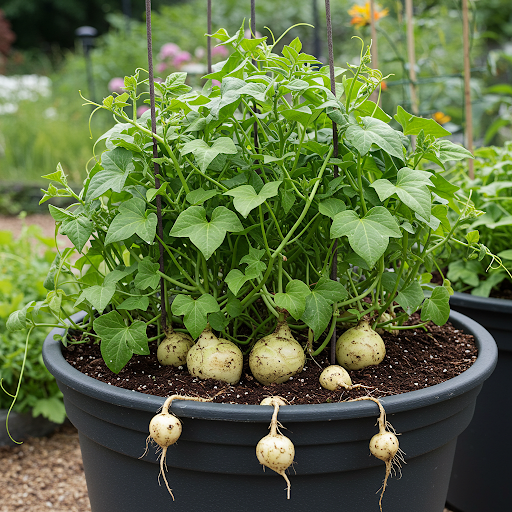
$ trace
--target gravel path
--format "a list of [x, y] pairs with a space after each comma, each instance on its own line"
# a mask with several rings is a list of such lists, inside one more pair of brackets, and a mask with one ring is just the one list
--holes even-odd
[[27, 439], [21, 446], [11, 447], [0, 447], [0, 462], [2, 482], [0, 486], [0, 512], [46, 512], [50, 511], [61, 512], [91, 512], [76, 429], [70, 425], [64, 425], [49, 437]]

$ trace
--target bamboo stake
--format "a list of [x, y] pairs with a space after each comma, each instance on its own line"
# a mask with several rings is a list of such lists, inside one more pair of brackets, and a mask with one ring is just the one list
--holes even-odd
[[[212, 54], [211, 37], [207, 37], [207, 70], [208, 74], [212, 74]], [[211, 35], [212, 31], [211, 6], [211, 0], [207, 0], [207, 33]]]
[[[371, 54], [371, 65], [373, 69], [378, 69], [379, 65], [378, 60], [378, 44], [376, 24], [375, 7], [375, 0], [370, 0], [370, 20], [371, 42], [371, 46], [370, 50]], [[376, 102], [378, 98], [378, 90], [375, 90], [371, 96], [371, 100]]]
[[416, 83], [415, 54], [414, 24], [413, 17], [413, 0], [405, 0], [406, 14], [407, 38], [408, 57], [409, 67], [409, 75], [410, 85], [409, 83], [412, 113], [417, 116], [419, 112], [419, 108], [417, 96]]
[[[466, 148], [473, 154], [473, 127], [472, 112], [471, 93], [470, 82], [471, 78], [470, 57], [469, 17], [468, 0], [462, 0], [463, 30], [464, 73], [464, 87], [465, 109], [465, 140]], [[474, 163], [473, 159], [468, 159], [468, 172], [470, 179], [474, 179]]]

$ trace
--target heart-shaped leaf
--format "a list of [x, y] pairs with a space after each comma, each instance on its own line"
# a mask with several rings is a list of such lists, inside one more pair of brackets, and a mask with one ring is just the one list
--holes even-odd
[[292, 280], [287, 284], [285, 293], [275, 293], [274, 300], [278, 307], [285, 309], [291, 314], [291, 316], [297, 320], [301, 317], [304, 312], [306, 305], [306, 298], [311, 293], [308, 285], [299, 280]]
[[351, 248], [367, 262], [371, 268], [380, 256], [384, 253], [389, 243], [389, 238], [392, 237], [400, 238], [402, 235], [395, 219], [385, 207], [377, 206], [368, 211], [364, 217], [360, 218], [354, 210], [347, 210], [336, 215], [331, 226], [331, 238], [336, 238], [347, 235]]
[[206, 171], [207, 167], [214, 159], [216, 157], [221, 154], [237, 154], [237, 150], [231, 138], [225, 137], [220, 137], [214, 141], [210, 147], [203, 139], [195, 139], [184, 144], [180, 154], [185, 155], [192, 152], [202, 172]]
[[200, 206], [191, 206], [181, 213], [178, 217], [171, 230], [170, 235], [176, 237], [188, 237], [195, 246], [202, 252], [206, 259], [209, 259], [212, 254], [222, 243], [225, 237], [227, 231], [232, 232], [242, 231], [243, 227], [235, 213], [222, 206], [216, 207], [209, 222], [206, 217], [206, 210]]
[[245, 219], [253, 209], [265, 202], [265, 200], [277, 195], [281, 181], [273, 181], [265, 184], [258, 194], [252, 185], [243, 185], [228, 191], [223, 194], [228, 195], [234, 197], [234, 207]]
[[192, 338], [197, 338], [206, 327], [208, 322], [207, 318], [209, 313], [214, 313], [221, 310], [219, 305], [213, 296], [209, 294], [204, 294], [195, 300], [190, 295], [178, 295], [172, 303], [171, 308], [173, 314], [180, 316], [184, 316], [184, 323]]
[[113, 311], [94, 320], [94, 329], [101, 339], [100, 348], [103, 359], [110, 370], [117, 374], [122, 369], [131, 358], [133, 354], [146, 355], [150, 353], [148, 345], [148, 338], [146, 332], [146, 323], [137, 320], [128, 325], [117, 311]]
[[371, 117], [363, 117], [360, 124], [356, 122], [351, 124], [347, 129], [345, 135], [346, 139], [358, 150], [361, 155], [367, 155], [373, 144], [379, 147], [391, 155], [403, 160], [404, 158], [401, 134], [381, 120]]
[[156, 214], [152, 212], [146, 212], [145, 208], [146, 204], [144, 200], [135, 197], [122, 203], [119, 207], [119, 212], [110, 225], [107, 234], [105, 241], [105, 245], [115, 242], [124, 240], [136, 234], [149, 244], [153, 242], [156, 234], [157, 218]]

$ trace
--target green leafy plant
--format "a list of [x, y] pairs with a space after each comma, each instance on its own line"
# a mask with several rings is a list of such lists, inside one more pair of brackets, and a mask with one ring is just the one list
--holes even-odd
[[[19, 379], [24, 367], [23, 385], [19, 390], [18, 399], [14, 411], [24, 413], [30, 412], [35, 416], [41, 415], [57, 423], [62, 423], [66, 417], [61, 393], [54, 379], [44, 366], [41, 355], [41, 347], [49, 329], [42, 328], [31, 335], [26, 348], [26, 334], [22, 332], [7, 332], [6, 322], [10, 314], [15, 311], [24, 303], [30, 301], [43, 301], [48, 293], [43, 284], [55, 252], [49, 248], [53, 246], [53, 240], [43, 239], [37, 226], [24, 226], [19, 236], [15, 239], [10, 231], [0, 231], [0, 376], [2, 387], [0, 394], [0, 409], [8, 409], [16, 392]], [[44, 315], [44, 321], [51, 321], [48, 315]], [[25, 350], [28, 358], [24, 361]]]
[[486, 211], [478, 219], [459, 225], [468, 246], [454, 245], [451, 252], [446, 255], [445, 264], [448, 268], [447, 277], [456, 291], [469, 292], [474, 295], [488, 297], [493, 290], [497, 292], [504, 282], [512, 283], [512, 251], [510, 247], [510, 238], [512, 234], [512, 143], [506, 142], [503, 147], [482, 147], [475, 151], [474, 180], [469, 178], [467, 165], [460, 163], [449, 170], [450, 181], [461, 188], [461, 195], [473, 204], [476, 209]]
[[[369, 68], [370, 50], [362, 50], [360, 64], [336, 69], [336, 95], [331, 92], [329, 69], [304, 52], [297, 37], [277, 55], [275, 36], [246, 39], [243, 26], [232, 37], [222, 28], [212, 36], [231, 49], [229, 57], [215, 67], [202, 91], [191, 90], [183, 72], [173, 73], [156, 86], [156, 133], [152, 133], [149, 111], [137, 118], [137, 106], [149, 102], [141, 69], [125, 79], [124, 93], [107, 96], [102, 103], [88, 103], [112, 114], [116, 124], [98, 139], [95, 159], [80, 193], [73, 192], [62, 169], [44, 177], [52, 182], [41, 201], [57, 196], [72, 196], [77, 202], [68, 208], [49, 207], [60, 232], [67, 235], [74, 247], [59, 252], [46, 279], [47, 299], [33, 302], [9, 316], [8, 329], [37, 328], [37, 313], [48, 310], [65, 332], [62, 342], [99, 342], [104, 361], [113, 372], [119, 372], [134, 354], [149, 354], [148, 341], [168, 339], [172, 332], [187, 332], [204, 345], [231, 343], [247, 355], [260, 339], [273, 332], [294, 352], [297, 369], [280, 369], [280, 378], [302, 368], [298, 350], [314, 357], [324, 351], [336, 325], [349, 327], [364, 319], [374, 328], [407, 329], [406, 320], [420, 308], [422, 322], [446, 323], [449, 313], [449, 288], [430, 289], [422, 267], [429, 269], [462, 222], [476, 215], [473, 207], [457, 198], [456, 188], [440, 176], [446, 162], [471, 157], [467, 149], [440, 138], [450, 134], [433, 120], [416, 117], [399, 107], [395, 117], [403, 130], [393, 129], [390, 116], [368, 98], [384, 80], [380, 71]], [[62, 312], [62, 304], [71, 304], [86, 311], [86, 320], [79, 325]], [[298, 332], [307, 335], [307, 347], [301, 347], [293, 338]], [[161, 327], [162, 297], [169, 313], [166, 326]], [[78, 291], [65, 292], [61, 283], [75, 282]], [[339, 138], [338, 154], [333, 143], [333, 121]], [[411, 146], [408, 135], [416, 136], [416, 147]], [[161, 201], [161, 224], [156, 200]], [[432, 168], [421, 168], [426, 161]]]

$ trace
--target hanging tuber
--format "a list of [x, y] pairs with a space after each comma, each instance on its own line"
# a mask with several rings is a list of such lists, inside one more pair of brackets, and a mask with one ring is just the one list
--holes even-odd
[[271, 469], [283, 477], [287, 484], [287, 499], [290, 499], [290, 492], [291, 484], [285, 472], [288, 467], [293, 463], [295, 452], [294, 446], [290, 439], [278, 432], [278, 424], [277, 417], [280, 405], [286, 404], [283, 399], [279, 397], [268, 397], [262, 401], [260, 405], [273, 405], [274, 411], [270, 426], [270, 433], [259, 441], [256, 448], [256, 454], [258, 459], [261, 464]]
[[174, 399], [184, 400], [203, 401], [210, 401], [207, 399], [177, 395], [172, 395], [166, 399], [162, 408], [162, 412], [154, 416], [151, 420], [149, 426], [149, 433], [148, 440], [153, 440], [162, 450], [160, 456], [160, 473], [163, 478], [168, 491], [174, 501], [174, 496], [169, 486], [165, 473], [165, 460], [168, 447], [174, 444], [180, 437], [182, 430], [182, 425], [180, 420], [173, 414], [168, 411]]

